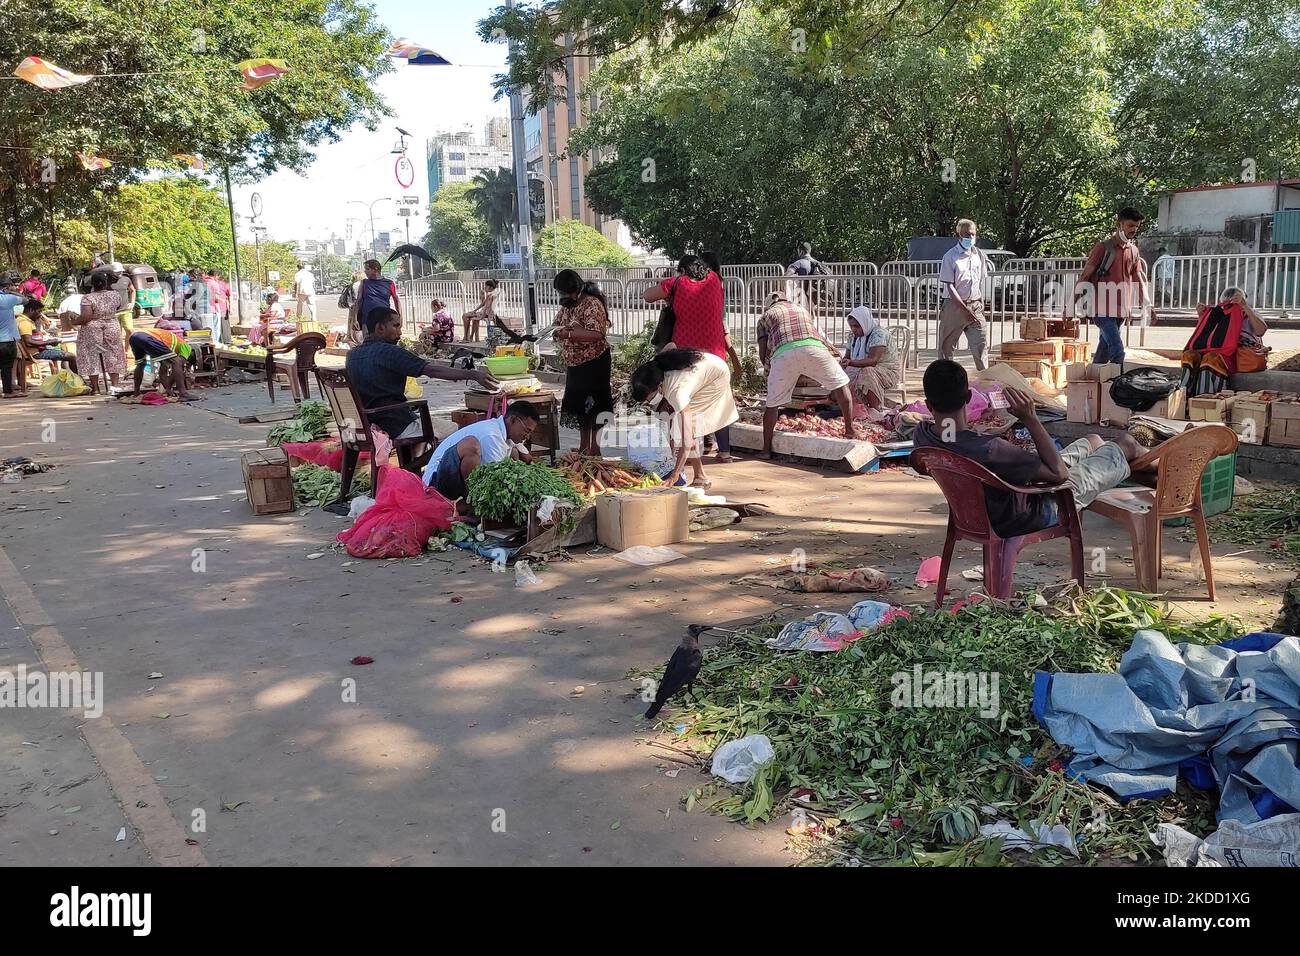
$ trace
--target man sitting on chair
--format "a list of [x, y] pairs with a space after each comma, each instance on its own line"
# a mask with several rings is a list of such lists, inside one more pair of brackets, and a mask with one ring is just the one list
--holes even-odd
[[[953, 360], [939, 359], [926, 368], [923, 378], [926, 405], [935, 420], [918, 424], [913, 437], [915, 447], [941, 447], [979, 463], [1007, 483], [1017, 485], [1069, 483], [1079, 510], [1088, 506], [1101, 492], [1115, 487], [1130, 476], [1129, 463], [1147, 452], [1128, 433], [1107, 441], [1092, 433], [1059, 450], [1036, 415], [1034, 397], [1010, 386], [1004, 389], [1009, 411], [1027, 428], [1037, 452], [1024, 450], [1002, 437], [981, 435], [969, 429], [965, 409], [971, 397], [966, 370]], [[1047, 494], [1027, 495], [984, 488], [989, 518], [995, 533], [1004, 538], [1027, 534], [1055, 525], [1059, 519], [1054, 498]]]
[[[406, 403], [405, 386], [407, 377], [425, 376], [452, 381], [473, 381], [493, 389], [500, 383], [486, 370], [462, 370], [436, 365], [397, 344], [401, 336], [402, 322], [400, 315], [391, 309], [378, 306], [366, 315], [366, 338], [361, 344], [349, 350], [345, 365], [348, 378], [366, 410]], [[404, 406], [368, 415], [369, 421], [396, 439], [419, 436], [421, 424], [413, 409]]]

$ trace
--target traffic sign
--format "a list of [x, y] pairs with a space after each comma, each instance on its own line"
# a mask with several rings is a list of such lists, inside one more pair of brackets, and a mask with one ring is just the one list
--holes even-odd
[[403, 154], [395, 161], [394, 170], [396, 181], [404, 189], [410, 188], [414, 181], [415, 172], [414, 167], [410, 160]]
[[250, 202], [253, 218], [257, 218], [261, 215], [263, 208], [263, 199], [259, 193], [254, 192], [250, 198]]
[[410, 217], [412, 214], [412, 209], [407, 206], [402, 206], [404, 207], [399, 207], [397, 211], [400, 216], [405, 217]]
[[414, 206], [420, 203], [419, 197], [411, 196], [405, 196], [403, 197], [399, 197], [397, 201], [399, 205], [403, 205]]

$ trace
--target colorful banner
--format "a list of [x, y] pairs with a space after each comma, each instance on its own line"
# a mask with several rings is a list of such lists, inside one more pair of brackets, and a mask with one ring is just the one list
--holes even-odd
[[112, 165], [111, 161], [105, 158], [89, 153], [78, 151], [76, 154], [80, 161], [83, 168], [88, 171], [95, 171], [108, 168]]
[[73, 73], [35, 56], [28, 56], [14, 69], [14, 75], [43, 90], [55, 90], [83, 84], [91, 80], [92, 76]]
[[386, 53], [390, 57], [406, 59], [409, 65], [450, 65], [449, 61], [434, 51], [412, 41], [407, 38], [400, 38], [389, 47]]
[[250, 59], [239, 62], [236, 67], [245, 78], [240, 88], [246, 90], [252, 90], [262, 87], [282, 75], [288, 73], [290, 69], [286, 61], [277, 59]]

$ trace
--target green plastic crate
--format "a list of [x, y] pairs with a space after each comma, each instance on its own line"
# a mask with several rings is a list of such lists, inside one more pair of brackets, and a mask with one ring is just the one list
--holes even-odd
[[[1203, 512], [1208, 517], [1228, 511], [1232, 506], [1235, 478], [1235, 468], [1236, 452], [1211, 459], [1202, 475], [1201, 493]], [[1165, 519], [1165, 526], [1181, 526], [1188, 523], [1188, 517]]]

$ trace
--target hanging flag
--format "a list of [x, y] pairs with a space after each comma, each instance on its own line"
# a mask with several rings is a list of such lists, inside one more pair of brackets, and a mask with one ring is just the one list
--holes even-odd
[[35, 56], [27, 56], [14, 70], [14, 75], [44, 90], [54, 90], [84, 84], [92, 79], [92, 75], [82, 75], [73, 73]]
[[78, 151], [76, 154], [85, 170], [90, 171], [94, 171], [108, 168], [112, 165], [111, 161], [105, 158], [89, 153]]
[[201, 172], [207, 171], [208, 167], [207, 163], [199, 157], [189, 154], [174, 154], [174, 158], [194, 171]]
[[440, 55], [434, 51], [427, 49], [421, 49], [418, 54], [407, 58], [409, 65], [450, 65], [450, 61]]
[[249, 59], [239, 62], [236, 67], [244, 77], [244, 81], [239, 88], [246, 90], [253, 90], [265, 85], [276, 78], [289, 72], [289, 67], [286, 61], [277, 59]]
[[389, 47], [386, 53], [390, 57], [406, 59], [411, 65], [450, 65], [449, 61], [434, 51], [406, 38], [400, 38]]

